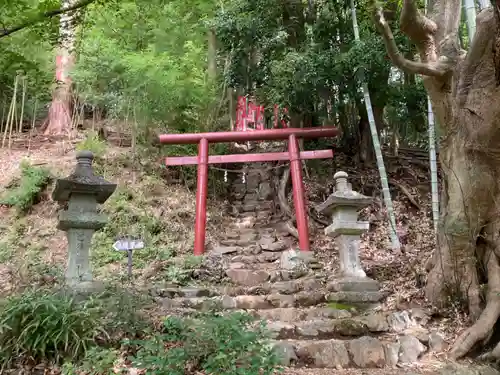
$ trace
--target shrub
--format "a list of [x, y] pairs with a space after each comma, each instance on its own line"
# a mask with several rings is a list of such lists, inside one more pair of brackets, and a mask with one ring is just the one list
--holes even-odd
[[79, 151], [85, 150], [90, 151], [94, 154], [94, 157], [102, 157], [106, 150], [106, 143], [99, 137], [99, 133], [94, 130], [87, 130], [84, 139], [76, 145], [76, 150]]
[[86, 352], [85, 358], [82, 361], [81, 365], [78, 366], [71, 362], [64, 363], [62, 367], [62, 375], [68, 375], [84, 374], [87, 375], [115, 375], [116, 373], [114, 369], [115, 365], [119, 360], [119, 351], [111, 348], [93, 347]]
[[23, 161], [21, 164], [21, 176], [19, 180], [15, 182], [11, 188], [7, 190], [6, 194], [0, 199], [0, 204], [16, 207], [19, 211], [24, 212], [36, 204], [40, 194], [43, 191], [50, 181], [50, 173], [48, 169], [40, 167], [33, 166], [27, 162]]
[[153, 325], [150, 319], [141, 311], [155, 303], [148, 295], [139, 294], [139, 292], [124, 290], [119, 287], [108, 287], [107, 291], [99, 296], [99, 298], [94, 300], [95, 305], [101, 312], [101, 325], [108, 335], [108, 343], [112, 345], [119, 344], [125, 337], [132, 338], [142, 338], [151, 333]]
[[253, 325], [253, 319], [248, 314], [234, 313], [224, 316], [211, 314], [199, 316], [196, 320], [182, 319], [170, 317], [165, 320], [163, 334], [154, 336], [147, 340], [138, 341], [133, 344], [139, 351], [130, 359], [135, 367], [146, 369], [147, 373], [159, 375], [182, 375], [202, 371], [207, 374], [261, 375], [274, 374], [278, 369], [279, 359], [272, 349], [267, 341], [267, 334], [263, 325]]
[[29, 292], [8, 298], [5, 302], [0, 313], [0, 358], [4, 368], [10, 366], [15, 359], [29, 358], [35, 361], [49, 360], [57, 363], [66, 358], [80, 358], [89, 346], [93, 345], [95, 339], [99, 333], [103, 333], [100, 327], [99, 309], [91, 306], [92, 302], [76, 302], [70, 297], [45, 291]]

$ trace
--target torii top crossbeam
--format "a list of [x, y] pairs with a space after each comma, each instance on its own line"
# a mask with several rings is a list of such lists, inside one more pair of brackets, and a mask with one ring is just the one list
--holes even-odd
[[243, 141], [283, 140], [288, 139], [290, 135], [294, 135], [298, 138], [313, 138], [334, 137], [338, 135], [339, 131], [336, 127], [319, 127], [317, 128], [297, 128], [275, 129], [258, 130], [245, 132], [217, 132], [197, 133], [175, 134], [164, 134], [159, 136], [159, 142], [163, 144], [194, 144], [199, 143], [202, 139], [206, 139], [210, 143], [236, 142]]

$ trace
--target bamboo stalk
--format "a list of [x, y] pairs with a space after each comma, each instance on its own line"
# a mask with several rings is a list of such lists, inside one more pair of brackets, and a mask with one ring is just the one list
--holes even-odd
[[10, 102], [9, 109], [7, 115], [6, 124], [5, 122], [5, 127], [2, 139], [2, 148], [5, 147], [5, 143], [6, 143], [10, 120], [12, 115], [12, 105], [13, 101], [11, 98], [11, 104]]
[[[428, 112], [428, 129], [429, 151], [430, 170], [431, 176], [431, 193], [432, 213], [434, 230], [437, 235], [438, 230], [439, 218], [439, 210], [440, 212], [439, 203], [439, 190], [437, 168], [436, 146], [435, 131], [435, 119], [432, 107], [432, 104], [429, 96], [427, 96]], [[425, 3], [425, 13], [427, 13], [427, 0]]]
[[0, 124], [0, 132], [4, 130], [4, 125], [5, 115], [5, 108], [6, 104], [5, 99], [3, 96], [2, 105], [2, 114]]
[[36, 119], [36, 113], [38, 101], [36, 97], [35, 102], [33, 112], [32, 122], [29, 136], [28, 143], [28, 154], [30, 154], [31, 146], [31, 141], [33, 133], [35, 127]]
[[[74, 103], [72, 106], [71, 115], [71, 119], [70, 130], [76, 130], [78, 126], [79, 118], [79, 112], [76, 105], [76, 98], [79, 98], [78, 92], [73, 92], [73, 98], [75, 98]], [[71, 138], [71, 131], [70, 133], [70, 140]]]
[[[134, 117], [133, 121], [131, 143], [132, 153], [134, 162], [135, 164], [136, 158], [136, 150], [137, 136], [136, 132], [138, 127], [137, 121], [136, 108], [135, 103], [132, 108], [133, 108], [133, 117]], [[136, 178], [135, 167], [132, 174], [133, 180], [134, 185], [136, 182]], [[128, 114], [129, 110], [127, 106], [127, 108], [127, 122], [128, 120]]]
[[8, 145], [9, 149], [11, 148], [12, 134], [12, 128], [15, 120], [16, 104], [18, 77], [19, 79], [18, 75], [17, 74], [14, 80], [14, 88], [8, 115], [7, 118], [7, 122], [5, 131], [3, 135], [2, 142], [2, 147], [5, 147], [5, 145], [7, 137], [7, 132], [9, 135], [9, 141]]
[[471, 44], [476, 31], [476, 16], [475, 1], [473, 0], [464, 0], [464, 6], [468, 31], [469, 37], [469, 41]]
[[11, 149], [12, 139], [12, 134], [14, 129], [15, 131], [14, 127], [17, 122], [17, 89], [19, 82], [19, 75], [16, 75], [13, 99], [14, 106], [13, 104], [13, 117], [11, 117], [11, 122], [9, 130], [9, 150]]
[[24, 75], [22, 78], [23, 93], [22, 91], [21, 113], [20, 118], [18, 124], [18, 133], [22, 133], [23, 118], [24, 114], [24, 110], [26, 95], [26, 91], [27, 87], [26, 82], [26, 78]]
[[[396, 221], [391, 197], [389, 187], [388, 179], [385, 167], [378, 134], [375, 122], [371, 100], [367, 83], [365, 81], [362, 86], [365, 104], [367, 112], [373, 144], [375, 152], [377, 165], [379, 172], [381, 181], [383, 197], [390, 223], [389, 233], [393, 250], [396, 252], [401, 252], [401, 247], [396, 228]], [[360, 41], [359, 29], [357, 21], [356, 8], [353, 0], [351, 0], [351, 9], [354, 34], [356, 42]]]
[[427, 97], [428, 105], [428, 122], [429, 144], [429, 154], [431, 177], [431, 190], [432, 212], [434, 228], [436, 234], [438, 230], [439, 216], [439, 192], [437, 170], [436, 146], [435, 135], [435, 124], [433, 111], [431, 102], [429, 97]]

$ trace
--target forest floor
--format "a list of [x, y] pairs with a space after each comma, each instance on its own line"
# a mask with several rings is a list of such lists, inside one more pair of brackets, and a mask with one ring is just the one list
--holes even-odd
[[[143, 237], [149, 246], [137, 252], [134, 261], [134, 279], [138, 283], [165, 279], [187, 284], [186, 271], [194, 261], [191, 255], [194, 232], [194, 179], [188, 183], [174, 182], [179, 173], [161, 168], [161, 160], [140, 150], [117, 146], [116, 142], [102, 144], [79, 135], [72, 140], [55, 140], [40, 136], [14, 138], [10, 148], [0, 149], [1, 170], [0, 179], [0, 196], [19, 175], [21, 161], [25, 160], [33, 165], [48, 168], [54, 177], [65, 177], [73, 171], [75, 164], [75, 147], [95, 148], [97, 152], [96, 169], [105, 178], [118, 184], [117, 190], [105, 205], [105, 210], [110, 216], [109, 230], [95, 237], [92, 250], [95, 277], [125, 283], [126, 259], [123, 254], [112, 250], [111, 246], [117, 235], [135, 234]], [[362, 216], [370, 221], [370, 232], [363, 237], [361, 260], [368, 275], [382, 282], [383, 289], [389, 291], [390, 295], [383, 306], [383, 310], [401, 310], [416, 306], [430, 308], [423, 297], [422, 286], [425, 282], [425, 263], [434, 249], [434, 238], [431, 215], [429, 170], [420, 156], [410, 155], [395, 157], [386, 155], [386, 165], [393, 195], [398, 231], [403, 247], [401, 255], [391, 250], [388, 234], [388, 226], [379, 188], [380, 182], [376, 166], [353, 165], [352, 159], [339, 153], [331, 160], [308, 163], [309, 178], [305, 181], [310, 204], [320, 203], [330, 194], [334, 172], [345, 170], [354, 189], [374, 198], [374, 203], [362, 212]], [[0, 293], [6, 295], [25, 285], [56, 283], [62, 275], [65, 264], [67, 243], [64, 234], [56, 229], [58, 205], [48, 198], [49, 187], [27, 214], [16, 213], [14, 209], [0, 205], [2, 220], [0, 224]], [[446, 311], [433, 311], [435, 318], [433, 323], [450, 343], [470, 322], [457, 306], [450, 305]], [[220, 175], [217, 184], [211, 184], [209, 192], [207, 240], [209, 244], [223, 223], [225, 198]], [[334, 371], [347, 375], [429, 374], [444, 363], [444, 357], [424, 358], [419, 367], [406, 369], [354, 370]], [[330, 251], [329, 240], [318, 226], [314, 232], [314, 250], [330, 270], [335, 271], [338, 263], [337, 256]], [[332, 370], [289, 369], [285, 374], [316, 375], [331, 374]], [[157, 262], [175, 258], [182, 261], [167, 262], [168, 266], [158, 269]], [[194, 172], [192, 168], [182, 171], [184, 175]]]

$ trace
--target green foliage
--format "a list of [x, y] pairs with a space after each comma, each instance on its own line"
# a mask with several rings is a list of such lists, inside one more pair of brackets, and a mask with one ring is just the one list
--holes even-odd
[[68, 357], [77, 358], [83, 355], [88, 347], [93, 345], [95, 337], [101, 332], [99, 325], [99, 311], [85, 302], [79, 303], [68, 297], [48, 292], [36, 291], [12, 297], [5, 302], [0, 315], [0, 358], [5, 367], [10, 365], [14, 360], [24, 358], [31, 358], [36, 361], [51, 360], [58, 362]]
[[[333, 2], [321, 1], [296, 3], [292, 8], [289, 3], [275, 0], [234, 0], [220, 9], [214, 21], [221, 49], [232, 58], [225, 78], [230, 86], [242, 88], [244, 93], [254, 94], [260, 102], [270, 108], [275, 103], [289, 108], [291, 112], [301, 114], [305, 124], [320, 125], [327, 117], [340, 120], [338, 124], [343, 130], [343, 144], [359, 140], [358, 115], [366, 116], [359, 83], [367, 81], [373, 106], [382, 109], [390, 103], [392, 112], [387, 117], [393, 128], [400, 129], [399, 133], [412, 137], [416, 131], [423, 134], [424, 117], [414, 115], [417, 108], [423, 114], [419, 104], [426, 99], [413, 80], [402, 81], [396, 78], [396, 73], [392, 72], [383, 41], [374, 27], [369, 3], [365, 1], [357, 2], [357, 12], [361, 41], [355, 43], [349, 2]], [[404, 56], [416, 53], [405, 37], [393, 27], [396, 43]], [[392, 19], [397, 19], [398, 4], [391, 0], [384, 5], [394, 12]], [[414, 122], [402, 121], [403, 113], [409, 113]], [[397, 96], [401, 90], [409, 102], [402, 102]], [[258, 50], [258, 63], [253, 62], [251, 56]], [[248, 81], [256, 83], [256, 90], [249, 85]], [[328, 117], [328, 99], [331, 111]], [[400, 107], [407, 107], [408, 111], [402, 111]], [[310, 9], [311, 3], [316, 8]]]
[[[86, 28], [80, 49], [79, 62], [73, 75], [81, 97], [91, 104], [107, 109], [109, 117], [127, 118], [145, 125], [141, 129], [146, 132], [151, 128], [166, 126], [182, 131], [194, 129], [205, 121], [204, 117], [214, 98], [213, 87], [207, 83], [205, 76], [205, 62], [207, 54], [205, 20], [212, 10], [214, 2], [200, 2], [191, 0], [167, 2], [159, 1], [128, 1], [117, 3], [111, 2], [102, 8], [90, 11], [86, 20]], [[130, 28], [134, 31], [129, 33], [121, 32]]]
[[94, 130], [90, 130], [86, 132], [85, 139], [76, 145], [76, 150], [85, 150], [90, 151], [97, 157], [102, 157], [106, 149], [106, 143], [100, 138], [98, 133]]
[[0, 323], [0, 361], [6, 369], [16, 361], [29, 358], [36, 362], [46, 361], [56, 364], [64, 363], [63, 370], [69, 374], [75, 374], [82, 370], [89, 374], [108, 374], [118, 354], [118, 349], [122, 340], [126, 337], [131, 338], [141, 338], [152, 331], [152, 322], [140, 312], [153, 302], [149, 297], [117, 287], [110, 287], [104, 292], [91, 298], [71, 297], [65, 291], [37, 290], [28, 290], [19, 295], [12, 296], [1, 302]]
[[389, 100], [386, 109], [386, 114], [390, 123], [399, 130], [401, 138], [405, 140], [408, 145], [420, 147], [427, 147], [428, 143], [427, 126], [425, 115], [427, 111], [427, 95], [421, 79], [415, 79], [414, 83], [410, 85], [402, 85], [394, 83], [389, 87], [390, 93]]
[[275, 374], [279, 369], [279, 359], [269, 345], [264, 327], [260, 325], [256, 327], [250, 327], [253, 320], [250, 316], [240, 313], [234, 313], [228, 316], [213, 315], [203, 315], [194, 320], [187, 319], [183, 320], [171, 317], [165, 320], [163, 334], [154, 336], [147, 340], [129, 343], [139, 348], [136, 355], [129, 359], [138, 367], [146, 368], [148, 374], [167, 375], [184, 375], [188, 369], [202, 371], [207, 374], [225, 374], [256, 375]]
[[126, 337], [142, 337], [151, 331], [151, 322], [140, 311], [155, 302], [147, 295], [128, 290], [124, 290], [119, 287], [109, 287], [107, 291], [96, 298], [93, 302], [95, 306], [101, 313], [101, 318], [100, 325], [108, 335], [108, 341], [112, 344], [116, 344]]
[[[167, 261], [181, 254], [183, 250], [174, 244], [190, 243], [193, 234], [191, 221], [192, 213], [181, 213], [190, 221], [186, 226], [182, 222], [172, 223], [163, 211], [163, 205], [168, 203], [163, 197], [149, 193], [152, 189], [168, 191], [169, 187], [161, 180], [153, 176], [148, 176], [143, 179], [139, 188], [135, 188], [120, 186], [104, 206], [104, 211], [108, 216], [109, 220], [107, 225], [93, 236], [91, 251], [92, 262], [98, 272], [101, 267], [105, 270], [104, 266], [111, 263], [121, 263], [125, 269], [127, 261], [127, 252], [114, 251], [112, 246], [118, 237], [131, 236], [143, 239], [146, 245], [144, 249], [134, 252], [133, 265], [134, 269], [146, 268], [151, 262]], [[188, 255], [183, 262], [177, 262], [167, 265], [151, 277], [181, 285], [187, 284], [192, 278], [192, 271], [200, 261], [199, 257], [193, 257]], [[114, 275], [122, 278], [124, 272]], [[175, 220], [179, 221], [179, 217], [174, 215]]]
[[0, 198], [0, 204], [16, 207], [20, 212], [24, 212], [31, 208], [35, 204], [36, 204], [40, 194], [46, 187], [50, 181], [50, 172], [48, 169], [41, 167], [33, 166], [27, 162], [23, 161], [21, 164], [21, 175], [19, 181], [15, 182], [13, 186]]
[[189, 283], [192, 279], [192, 275], [193, 269], [200, 265], [202, 261], [202, 257], [192, 256], [187, 256], [182, 264], [172, 264], [167, 267], [163, 276], [168, 281], [178, 285], [185, 285]]
[[[30, 118], [34, 115], [42, 115], [44, 108], [42, 103], [50, 101], [52, 83], [54, 76], [53, 68], [55, 57], [50, 38], [54, 41], [58, 31], [57, 24], [57, 17], [34, 27], [27, 28], [4, 38], [0, 38], [0, 88], [0, 110], [5, 116], [14, 92], [14, 80], [17, 75], [23, 76], [26, 86], [24, 115], [25, 119]], [[3, 1], [0, 7], [0, 12], [2, 16], [2, 30], [12, 28], [38, 16], [40, 11], [59, 8], [61, 2], [52, 0], [17, 0], [13, 2]], [[17, 116], [20, 117], [21, 110], [20, 106], [23, 90], [19, 84], [17, 95]], [[38, 101], [38, 105], [34, 104]]]
[[86, 351], [85, 357], [80, 365], [76, 365], [72, 362], [65, 362], [62, 367], [62, 375], [73, 375], [82, 373], [88, 375], [113, 375], [117, 373], [114, 370], [114, 366], [119, 358], [119, 353], [118, 349], [98, 347], [93, 347]]
[[109, 216], [109, 221], [102, 231], [96, 233], [93, 239], [92, 250], [92, 261], [98, 267], [116, 261], [125, 260], [123, 252], [113, 251], [112, 246], [117, 238], [125, 236], [135, 236], [143, 239], [147, 244], [147, 248], [134, 254], [134, 266], [142, 266], [147, 261], [157, 257], [168, 257], [170, 253], [169, 250], [164, 248], [160, 249], [162, 242], [162, 237], [167, 228], [165, 224], [160, 217], [149, 211], [149, 206], [146, 198], [142, 192], [120, 187], [112, 196], [105, 206], [105, 211]]
[[6, 220], [0, 223], [0, 262], [3, 263], [11, 260], [16, 253], [17, 248], [21, 245], [20, 241], [26, 234], [27, 228], [27, 224], [25, 218], [15, 218], [17, 219]]
[[334, 302], [330, 302], [332, 303], [328, 303], [328, 307], [340, 310], [351, 310], [354, 308], [356, 308], [352, 305], [345, 304]]

